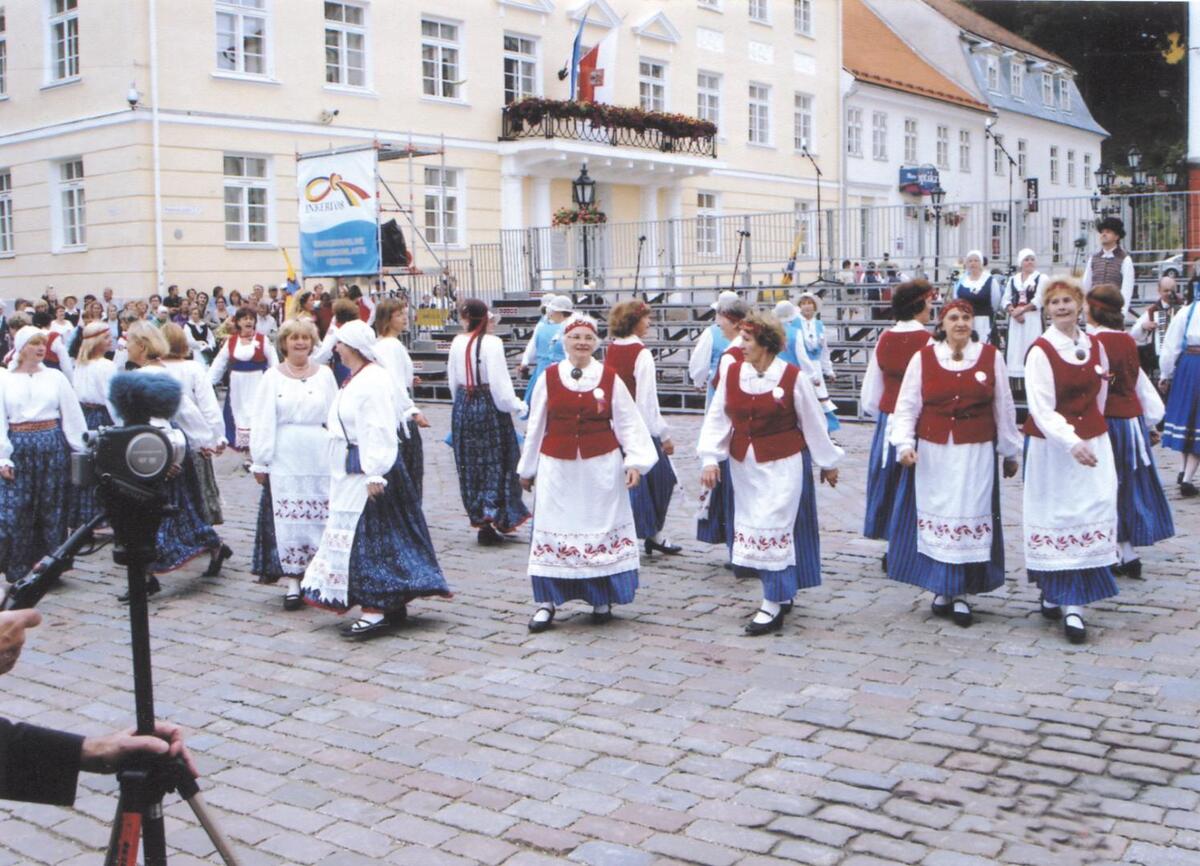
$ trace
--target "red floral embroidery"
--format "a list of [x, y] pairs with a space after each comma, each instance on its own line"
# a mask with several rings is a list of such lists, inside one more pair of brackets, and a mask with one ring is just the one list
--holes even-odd
[[281, 498], [274, 501], [273, 516], [278, 519], [298, 521], [324, 521], [328, 519], [328, 500], [319, 498], [309, 499], [293, 499]]
[[1045, 548], [1049, 547], [1061, 552], [1073, 549], [1085, 549], [1092, 548], [1102, 545], [1112, 546], [1115, 542], [1112, 530], [1097, 530], [1077, 534], [1071, 533], [1054, 536], [1034, 532], [1027, 537], [1027, 545], [1032, 549]]
[[924, 535], [932, 535], [939, 541], [952, 544], [970, 540], [979, 541], [989, 538], [992, 533], [992, 524], [990, 519], [971, 525], [963, 523], [953, 523], [925, 518], [918, 518], [918, 532]]
[[582, 548], [570, 542], [545, 542], [534, 544], [532, 551], [532, 558], [543, 562], [552, 558], [564, 565], [595, 565], [599, 561], [612, 561], [621, 557], [630, 549], [636, 547], [636, 541], [629, 536], [613, 534], [603, 541], [583, 544]]
[[762, 552], [780, 550], [787, 551], [792, 547], [792, 533], [786, 532], [775, 535], [765, 534], [749, 534], [735, 529], [734, 538], [735, 546]]

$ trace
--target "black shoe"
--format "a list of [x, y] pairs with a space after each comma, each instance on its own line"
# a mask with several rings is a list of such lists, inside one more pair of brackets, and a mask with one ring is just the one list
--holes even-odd
[[392, 624], [386, 616], [381, 620], [372, 624], [362, 619], [357, 620], [348, 627], [341, 629], [342, 636], [350, 640], [357, 641], [366, 640], [384, 633], [390, 630]]
[[656, 551], [669, 555], [676, 555], [682, 552], [682, 546], [673, 544], [663, 544], [658, 542], [651, 538], [645, 539], [645, 550], [648, 555]]
[[1196, 485], [1190, 482], [1182, 482], [1179, 484], [1181, 496], [1188, 498], [1197, 496], [1198, 491]]
[[886, 552], [881, 558], [881, 568], [883, 572], [887, 573], [887, 564], [888, 560]]
[[591, 622], [598, 625], [608, 623], [614, 619], [614, 615], [610, 605], [608, 610], [600, 612], [594, 610], [591, 614]]
[[283, 607], [285, 611], [294, 611], [300, 609], [303, 605], [301, 594], [285, 594], [283, 602]]
[[[156, 577], [150, 576], [146, 582], [146, 593], [147, 597], [153, 596], [161, 591], [161, 585]], [[130, 600], [129, 592], [128, 591], [118, 596], [119, 603], [127, 604]]]
[[223, 563], [233, 555], [233, 551], [226, 544], [222, 544], [216, 556], [212, 558], [208, 567], [204, 572], [202, 576], [209, 577], [219, 576]]
[[760, 636], [775, 631], [779, 631], [782, 627], [784, 616], [784, 612], [782, 609], [768, 621], [763, 623], [756, 622], [753, 617], [746, 625], [744, 629], [746, 635], [751, 636]]
[[1118, 563], [1110, 567], [1111, 572], [1116, 576], [1122, 576], [1126, 574], [1126, 563]]
[[1064, 620], [1064, 627], [1065, 635], [1072, 644], [1079, 644], [1084, 642], [1086, 638], [1086, 630], [1084, 622], [1081, 616], [1075, 613], [1071, 613], [1066, 616]]
[[407, 606], [403, 605], [399, 608], [385, 613], [385, 620], [394, 625], [406, 622], [408, 617]]
[[793, 609], [794, 605], [794, 601], [788, 601], [781, 603], [781, 611], [784, 615], [790, 613]]
[[1135, 580], [1142, 580], [1142, 563], [1139, 557], [1121, 564], [1119, 574], [1125, 577]]
[[1056, 621], [1062, 619], [1062, 610], [1060, 606], [1056, 605], [1051, 605], [1046, 602], [1043, 596], [1040, 600], [1039, 604], [1041, 615], [1048, 620]]
[[952, 602], [952, 608], [951, 615], [954, 622], [957, 626], [964, 628], [970, 627], [973, 623], [973, 614], [969, 604], [964, 599], [957, 599]]
[[477, 535], [478, 543], [482, 546], [498, 546], [503, 544], [503, 538], [490, 523], [479, 529]]
[[732, 562], [726, 562], [723, 564], [723, 568], [728, 571], [734, 571], [735, 567]]
[[931, 611], [936, 616], [945, 618], [950, 616], [953, 610], [953, 604], [948, 602], [940, 605], [935, 598], [931, 603]]
[[1181, 470], [1177, 475], [1177, 484], [1182, 484], [1183, 482], [1183, 478], [1184, 474]]
[[[551, 628], [553, 624], [555, 615], [555, 608], [549, 608], [539, 607], [534, 616], [530, 620], [528, 624], [528, 630], [532, 633], [539, 633], [547, 630]], [[550, 614], [549, 618], [544, 620], [537, 619], [536, 614], [543, 610], [548, 610]]]

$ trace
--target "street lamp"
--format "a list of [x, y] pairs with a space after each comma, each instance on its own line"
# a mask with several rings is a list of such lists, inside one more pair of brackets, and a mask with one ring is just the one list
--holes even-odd
[[1095, 215], [1099, 215], [1101, 208], [1101, 197], [1099, 191], [1095, 191], [1090, 199], [1091, 209]]
[[[589, 208], [594, 204], [595, 194], [595, 181], [588, 176], [586, 162], [581, 166], [581, 173], [572, 183], [572, 199], [578, 209]], [[581, 222], [581, 231], [583, 262], [583, 280], [586, 288], [590, 281], [589, 252], [589, 237], [588, 226], [587, 222]]]
[[1128, 165], [1132, 169], [1136, 169], [1139, 167], [1142, 156], [1142, 154], [1135, 144], [1131, 146], [1127, 154]]
[[1115, 181], [1115, 172], [1109, 167], [1103, 165], [1094, 172], [1096, 184], [1101, 194], [1108, 195]]
[[1170, 189], [1174, 188], [1178, 179], [1178, 172], [1175, 166], [1172, 165], [1165, 168], [1162, 173], [1162, 179], [1167, 188]]
[[940, 275], [940, 243], [941, 215], [946, 191], [941, 187], [940, 182], [930, 191], [930, 200], [934, 212], [935, 224], [935, 254], [934, 285], [938, 283]]
[[1145, 187], [1147, 180], [1147, 173], [1146, 169], [1134, 167], [1132, 171], [1132, 178], [1135, 188]]

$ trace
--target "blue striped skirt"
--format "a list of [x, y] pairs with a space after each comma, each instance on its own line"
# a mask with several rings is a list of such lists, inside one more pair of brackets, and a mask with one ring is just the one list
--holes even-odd
[[728, 459], [719, 462], [720, 473], [717, 485], [710, 491], [708, 516], [697, 521], [696, 540], [710, 544], [725, 544], [731, 551], [733, 538], [734, 514], [734, 501]]
[[1110, 566], [1060, 571], [1048, 571], [1028, 570], [1028, 579], [1030, 583], [1040, 587], [1047, 603], [1061, 605], [1084, 605], [1118, 595], [1118, 587]]
[[581, 600], [593, 606], [628, 604], [633, 601], [639, 584], [639, 572], [637, 569], [600, 577], [581, 579], [560, 578], [530, 575], [535, 603], [560, 605], [570, 600]]
[[176, 477], [167, 481], [163, 488], [168, 505], [173, 507], [173, 512], [164, 517], [159, 527], [156, 540], [157, 559], [150, 569], [151, 574], [161, 574], [178, 569], [199, 556], [216, 552], [221, 547], [221, 539], [204, 517], [203, 498], [199, 477], [196, 471], [192, 453], [190, 449], [184, 460], [181, 473]]
[[887, 442], [888, 413], [879, 412], [869, 454], [866, 489], [866, 503], [863, 535], [868, 538], [886, 539], [895, 499], [899, 467], [896, 461], [896, 448]]
[[[258, 584], [275, 584], [283, 577], [287, 576], [279, 559], [274, 520], [273, 503], [270, 488], [270, 479], [269, 474], [261, 488], [260, 501], [256, 521], [256, 530], [253, 545], [251, 561], [251, 573], [256, 575]], [[290, 575], [299, 578], [302, 574]]]
[[15, 476], [11, 482], [0, 478], [0, 568], [10, 582], [20, 580], [41, 557], [63, 542], [68, 534], [69, 502], [73, 493], [69, 484], [69, 447], [60, 426], [45, 430], [9, 432]]
[[452, 444], [462, 500], [472, 527], [478, 528], [490, 524], [503, 533], [511, 532], [529, 519], [530, 513], [523, 501], [516, 469], [521, 454], [511, 416], [497, 409], [489, 389], [485, 386], [471, 389], [460, 386], [455, 393], [451, 424]]
[[1162, 443], [1165, 447], [1188, 454], [1200, 454], [1200, 355], [1183, 353], [1180, 357], [1171, 384], [1166, 405]]
[[[91, 485], [87, 487], [72, 487], [70, 491], [71, 501], [70, 505], [69, 526], [74, 527], [82, 526], [102, 511], [103, 507], [97, 499], [97, 486]], [[96, 430], [103, 426], [113, 426], [113, 421], [105, 405], [82, 404], [82, 408], [87, 430]]]
[[424, 466], [423, 445], [420, 430], [415, 420], [411, 419], [407, 423], [407, 437], [401, 434], [399, 440], [399, 452], [404, 464], [414, 489], [416, 502], [420, 505], [423, 501], [423, 486]]
[[939, 595], [956, 596], [988, 592], [1003, 586], [1005, 579], [1004, 543], [1001, 522], [998, 462], [994, 460], [993, 473], [991, 558], [988, 562], [950, 563], [938, 561], [918, 551], [917, 538], [916, 480], [915, 467], [899, 467], [895, 506], [889, 528], [888, 577], [899, 582], [919, 587]]
[[662, 531], [677, 480], [671, 461], [664, 452], [660, 437], [652, 437], [658, 458], [657, 463], [641, 479], [640, 483], [629, 491], [635, 526], [636, 536], [640, 539], [652, 538]]
[[[1149, 440], [1148, 432], [1143, 416], [1132, 419], [1108, 419], [1108, 431], [1113, 450], [1118, 480], [1118, 542], [1127, 542], [1136, 547], [1148, 546], [1174, 536], [1174, 526], [1171, 512], [1162, 488]], [[1141, 448], [1134, 433], [1135, 428], [1141, 433]]]

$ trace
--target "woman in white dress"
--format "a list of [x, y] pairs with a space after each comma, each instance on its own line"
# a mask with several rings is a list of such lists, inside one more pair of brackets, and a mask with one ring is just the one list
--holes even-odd
[[373, 326], [377, 337], [374, 349], [378, 363], [386, 369], [392, 377], [395, 388], [394, 394], [401, 456], [413, 484], [418, 502], [423, 501], [424, 452], [420, 429], [429, 427], [430, 423], [413, 402], [414, 366], [408, 351], [399, 337], [408, 330], [408, 303], [402, 299], [384, 298], [375, 305]]
[[337, 390], [330, 367], [313, 363], [310, 356], [317, 339], [316, 327], [311, 322], [294, 319], [285, 322], [278, 332], [278, 342], [284, 353], [283, 362], [263, 375], [256, 397], [250, 437], [251, 469], [257, 482], [262, 486], [251, 571], [262, 584], [274, 584], [284, 577], [287, 583], [283, 604], [285, 611], [301, 608], [300, 580], [318, 547], [329, 515], [329, 467], [320, 458], [327, 453], [330, 434], [325, 427]]
[[1042, 589], [1041, 613], [1049, 619], [1062, 619], [1067, 638], [1076, 644], [1086, 639], [1083, 606], [1118, 594], [1112, 568], [1118, 562], [1118, 478], [1104, 414], [1109, 370], [1105, 349], [1078, 325], [1084, 297], [1077, 281], [1065, 277], [1049, 280], [1043, 295], [1051, 326], [1031, 346], [1025, 368], [1029, 416], [1025, 423], [1024, 547], [1028, 578]]
[[[105, 426], [113, 426], [113, 421], [108, 405], [109, 383], [117, 371], [115, 364], [104, 356], [114, 347], [111, 331], [106, 322], [94, 321], [85, 326], [82, 333], [83, 337], [76, 360], [73, 379], [74, 388], [82, 409], [87, 430], [95, 430]], [[84, 525], [100, 511], [101, 507], [96, 498], [96, 489], [94, 485], [86, 488], [75, 488], [72, 493], [70, 525], [75, 528]]]
[[530, 544], [529, 573], [537, 608], [527, 628], [534, 633], [551, 627], [557, 607], [574, 598], [592, 604], [592, 622], [601, 624], [612, 619], [612, 605], [632, 603], [638, 585], [639, 549], [629, 493], [658, 460], [650, 434], [631, 394], [613, 367], [606, 367], [592, 357], [600, 342], [595, 319], [576, 314], [563, 323], [563, 338], [567, 358], [546, 369], [534, 387], [525, 442], [517, 470], [525, 490], [535, 490], [534, 521]]
[[951, 294], [950, 300], [961, 299], [970, 303], [974, 311], [974, 320], [975, 330], [981, 342], [992, 342], [992, 328], [996, 312], [1001, 309], [1003, 300], [1004, 278], [985, 271], [982, 253], [977, 250], [969, 251], [964, 259], [965, 273], [960, 277]]
[[701, 428], [697, 450], [703, 464], [701, 485], [712, 490], [720, 478], [719, 462], [728, 459], [734, 505], [732, 559], [736, 575], [761, 579], [764, 599], [744, 630], [753, 637], [779, 630], [798, 590], [820, 585], [819, 534], [812, 471], [814, 461], [820, 468], [821, 483], [837, 486], [837, 464], [844, 452], [830, 440], [825, 419], [812, 382], [798, 368], [778, 358], [787, 337], [777, 319], [771, 314], [752, 313], [741, 322], [742, 357], [724, 369]]
[[1005, 358], [1008, 374], [1019, 387], [1023, 385], [1025, 357], [1029, 348], [1043, 332], [1041, 313], [1043, 284], [1047, 280], [1037, 269], [1035, 252], [1027, 248], [1021, 250], [1017, 257], [1019, 271], [1010, 277], [1005, 290], [1004, 309], [1009, 318]]
[[257, 388], [264, 373], [279, 362], [274, 349], [263, 335], [256, 332], [257, 313], [249, 307], [241, 307], [234, 316], [237, 330], [216, 354], [211, 369], [211, 380], [214, 385], [220, 383], [227, 372], [229, 377], [228, 394], [225, 406], [226, 439], [234, 450], [248, 451]]

